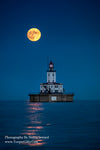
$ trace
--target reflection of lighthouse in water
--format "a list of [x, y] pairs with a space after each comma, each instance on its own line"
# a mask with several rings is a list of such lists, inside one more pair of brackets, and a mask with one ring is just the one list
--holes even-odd
[[47, 70], [47, 83], [41, 83], [40, 86], [40, 93], [47, 93], [52, 94], [57, 93], [61, 94], [59, 93], [63, 93], [63, 84], [61, 83], [56, 83], [56, 70], [54, 69], [54, 65], [51, 61], [49, 64], [49, 70]]

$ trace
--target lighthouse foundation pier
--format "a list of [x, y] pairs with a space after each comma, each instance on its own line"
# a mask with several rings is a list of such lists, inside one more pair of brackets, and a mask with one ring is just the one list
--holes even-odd
[[73, 98], [74, 94], [29, 94], [30, 98], [30, 102], [73, 102]]

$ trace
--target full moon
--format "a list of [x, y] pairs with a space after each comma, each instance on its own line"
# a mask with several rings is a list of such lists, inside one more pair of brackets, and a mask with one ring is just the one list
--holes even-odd
[[27, 38], [31, 41], [38, 41], [41, 37], [41, 31], [40, 33], [39, 29], [35, 28], [32, 28], [28, 30], [27, 34]]

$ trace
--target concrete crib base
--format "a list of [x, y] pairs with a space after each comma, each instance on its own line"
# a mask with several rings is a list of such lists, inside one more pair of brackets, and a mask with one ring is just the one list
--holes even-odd
[[75, 95], [71, 94], [29, 94], [30, 98], [30, 102], [73, 102], [73, 96]]

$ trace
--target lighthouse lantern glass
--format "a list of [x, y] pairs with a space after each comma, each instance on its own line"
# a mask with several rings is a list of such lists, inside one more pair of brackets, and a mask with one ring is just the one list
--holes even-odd
[[50, 64], [50, 67], [53, 67], [53, 64]]

